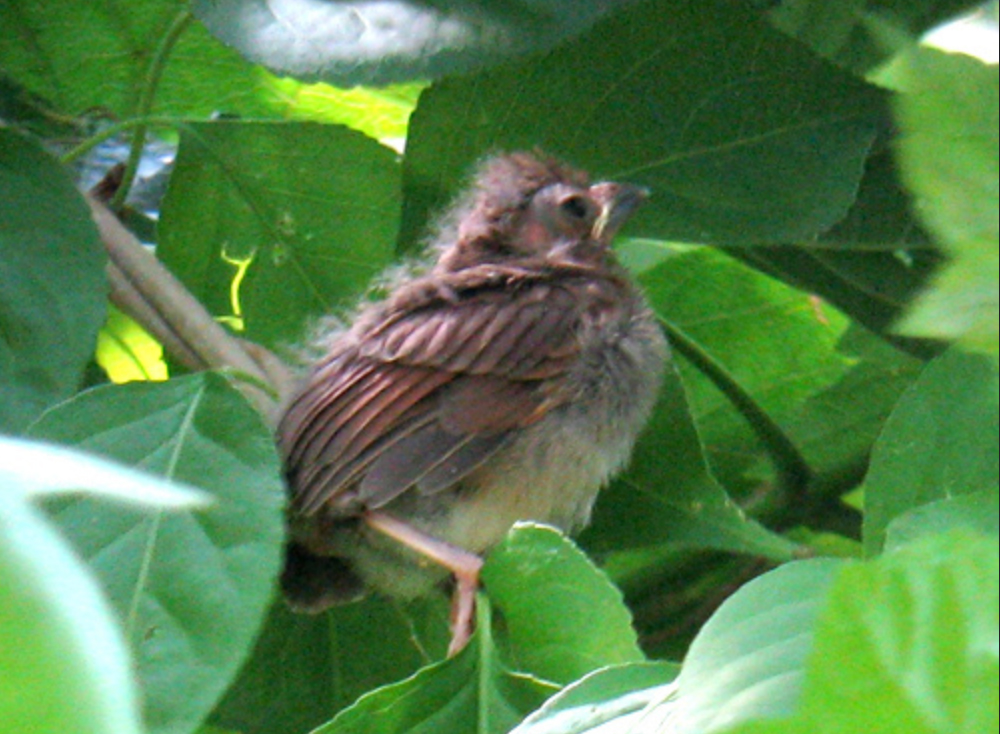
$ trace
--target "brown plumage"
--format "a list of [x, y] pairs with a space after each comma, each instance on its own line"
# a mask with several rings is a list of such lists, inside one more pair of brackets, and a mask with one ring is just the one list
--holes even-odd
[[610, 183], [588, 184], [584, 175], [541, 156], [517, 153], [489, 159], [480, 169], [471, 189], [444, 218], [425, 274], [401, 277], [385, 300], [363, 306], [350, 328], [329, 340], [327, 352], [286, 409], [277, 433], [292, 494], [291, 535], [282, 587], [293, 607], [314, 611], [361, 594], [368, 587], [406, 596], [420, 593], [447, 573], [421, 562], [413, 552], [359, 520], [383, 516], [474, 554], [488, 550], [519, 518], [549, 522], [571, 531], [586, 524], [596, 492], [624, 463], [654, 401], [666, 348], [650, 310], [610, 251], [610, 238], [645, 194], [638, 188]]

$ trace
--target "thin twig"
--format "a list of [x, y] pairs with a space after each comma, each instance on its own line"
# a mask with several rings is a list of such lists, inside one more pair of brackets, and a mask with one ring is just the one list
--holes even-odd
[[[161, 38], [147, 68], [136, 107], [131, 117], [142, 119], [150, 115], [162, 75], [174, 46], [193, 21], [195, 17], [186, 6], [173, 19], [170, 26]], [[113, 210], [120, 210], [128, 195], [140, 163], [145, 146], [148, 126], [141, 122], [134, 129], [122, 185], [116, 193], [111, 205]]]

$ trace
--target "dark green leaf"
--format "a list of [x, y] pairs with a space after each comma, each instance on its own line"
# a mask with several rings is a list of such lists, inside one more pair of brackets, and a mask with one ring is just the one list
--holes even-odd
[[880, 150], [868, 159], [856, 200], [844, 219], [822, 234], [817, 242], [807, 241], [798, 246], [756, 247], [726, 247], [728, 254], [803, 291], [817, 295], [840, 309], [860, 324], [882, 335], [890, 335], [894, 342], [917, 354], [932, 355], [935, 351], [915, 340], [904, 340], [891, 334], [904, 309], [927, 282], [942, 259], [912, 211], [911, 198], [901, 182], [895, 159], [888, 150]]
[[355, 702], [364, 693], [405, 678], [430, 661], [443, 657], [448, 641], [448, 601], [443, 595], [404, 604], [370, 596], [362, 602], [335, 607], [319, 616], [292, 614], [282, 602], [274, 605], [251, 658], [213, 716], [213, 722], [246, 734], [302, 734], [329, 720], [334, 713]]
[[18, 432], [47, 407], [71, 395], [78, 386], [95, 346], [97, 333], [105, 316], [104, 256], [89, 211], [63, 169], [37, 145], [9, 129], [0, 128], [0, 389], [0, 432]]
[[546, 49], [590, 26], [601, 15], [632, 0], [578, 0], [570, 6], [551, 0], [517, 0], [500, 3], [487, 3], [464, 0], [346, 2], [339, 0], [318, 3], [307, 0], [288, 0], [277, 6], [264, 0], [195, 0], [193, 10], [213, 33], [251, 60], [300, 79], [326, 81], [343, 86], [370, 85], [429, 78], [468, 70], [528, 51]]
[[158, 253], [213, 314], [233, 320], [248, 338], [270, 345], [286, 345], [303, 330], [306, 317], [328, 312], [336, 305], [343, 306], [390, 262], [398, 220], [399, 172], [394, 153], [362, 135], [342, 127], [300, 123], [215, 122], [186, 126], [177, 163], [163, 208]]
[[[780, 425], [800, 410], [803, 402], [842, 378], [852, 362], [834, 349], [847, 325], [842, 315], [799, 292], [751, 271], [704, 247], [685, 251], [644, 275], [642, 280], [659, 315], [713, 357], [769, 417]], [[745, 418], [738, 413], [725, 395], [686, 360], [679, 360], [684, 381], [704, 444], [709, 447], [713, 467], [729, 486], [735, 486], [749, 465], [755, 465], [749, 448], [754, 440]], [[796, 349], [786, 348], [792, 342]]]
[[[0, 655], [0, 731], [12, 734], [66, 734], [140, 734], [139, 697], [133, 684], [129, 657], [114, 614], [88, 570], [42, 514], [30, 507], [23, 498], [32, 489], [5, 475], [0, 503], [0, 630], [3, 636]], [[0, 439], [0, 451], [7, 449], [7, 440]]]
[[621, 594], [599, 570], [569, 541], [553, 528], [527, 524], [516, 526], [499, 546], [492, 550], [483, 571], [483, 580], [491, 599], [502, 613], [510, 639], [512, 660], [516, 668], [558, 683], [568, 683], [602, 666], [642, 660], [628, 610], [623, 603]]
[[601, 21], [592, 31], [544, 56], [488, 72], [443, 81], [425, 92], [411, 121], [405, 172], [407, 192], [403, 241], [411, 243], [426, 224], [428, 213], [442, 207], [471, 163], [491, 149], [540, 147], [598, 174], [646, 185], [654, 196], [636, 216], [632, 231], [660, 239], [733, 244], [774, 243], [811, 238], [843, 217], [853, 201], [883, 103], [881, 94], [792, 43], [740, 4], [716, 0], [659, 1], [633, 5]]
[[51, 506], [53, 518], [96, 572], [123, 622], [143, 686], [146, 719], [150, 732], [169, 734], [191, 731], [206, 715], [239, 669], [269, 605], [280, 558], [283, 494], [271, 434], [234, 388], [218, 375], [204, 374], [162, 383], [138, 383], [94, 389], [47, 413], [33, 428], [33, 435], [87, 449], [199, 487], [214, 497], [214, 504], [205, 510], [166, 515], [84, 499], [65, 500]]
[[423, 669], [409, 679], [368, 694], [325, 726], [317, 730], [316, 734], [494, 734], [506, 734], [527, 712], [537, 708], [554, 688], [523, 676], [514, 676], [501, 666], [490, 632], [489, 606], [485, 599], [480, 599], [476, 636], [458, 656]]
[[[26, 87], [72, 115], [100, 111], [121, 117], [134, 112], [137, 100], [148, 83], [148, 67], [159, 42], [186, 9], [174, 0], [140, 0], [123, 4], [110, 0], [92, 0], [83, 4], [72, 0], [48, 0], [42, 3], [25, 0], [14, 0], [0, 4], [0, 67]], [[167, 63], [154, 105], [155, 112], [204, 116], [217, 112], [260, 114], [268, 110], [255, 96], [260, 83], [253, 67], [210, 36], [203, 27], [192, 23], [182, 34]]]
[[812, 48], [818, 53], [860, 73], [867, 71], [890, 56], [897, 50], [879, 30], [886, 26], [901, 37], [901, 42], [911, 41], [933, 26], [975, 6], [974, 0], [783, 0], [770, 14], [775, 25]]
[[853, 318], [858, 324], [886, 337], [895, 345], [918, 357], [927, 359], [940, 352], [940, 346], [915, 339], [904, 339], [892, 332], [908, 299], [926, 283], [941, 259], [934, 250], [900, 251], [831, 250], [796, 246], [776, 246], [764, 248], [724, 248], [727, 253], [748, 264], [805, 292], [816, 294]]
[[996, 364], [992, 359], [968, 354], [955, 347], [928, 365], [915, 385], [905, 394], [889, 419], [875, 447], [866, 481], [864, 541], [868, 554], [877, 553], [883, 545], [885, 529], [892, 520], [907, 511], [935, 500], [990, 490], [996, 487], [1000, 476], [998, 468], [998, 380]]
[[923, 363], [889, 346], [866, 330], [854, 327], [844, 333], [835, 351], [850, 367], [839, 379], [800, 402], [783, 423], [799, 445], [814, 469], [821, 475], [857, 470], [863, 472], [868, 455], [886, 420], [902, 394], [919, 376]]

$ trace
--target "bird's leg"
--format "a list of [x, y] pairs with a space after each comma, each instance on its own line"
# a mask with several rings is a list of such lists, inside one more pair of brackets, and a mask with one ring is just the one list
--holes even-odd
[[415, 528], [409, 524], [380, 511], [367, 511], [363, 517], [366, 524], [417, 552], [450, 571], [454, 575], [456, 583], [451, 611], [452, 636], [448, 650], [448, 657], [457, 654], [467, 643], [471, 637], [475, 607], [475, 595], [479, 585], [479, 575], [483, 562], [480, 556], [434, 537]]

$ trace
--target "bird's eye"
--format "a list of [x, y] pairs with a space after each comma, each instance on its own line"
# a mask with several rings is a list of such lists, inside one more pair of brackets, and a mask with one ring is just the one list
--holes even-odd
[[574, 220], [585, 220], [590, 217], [593, 211], [593, 205], [587, 198], [581, 195], [573, 195], [565, 198], [559, 204], [559, 208], [562, 213]]

